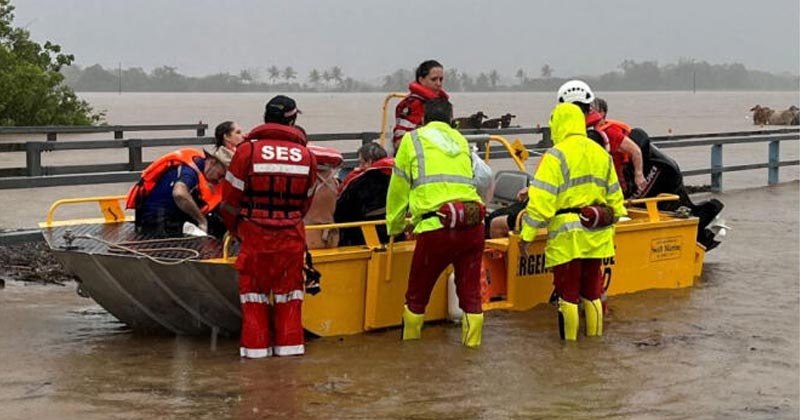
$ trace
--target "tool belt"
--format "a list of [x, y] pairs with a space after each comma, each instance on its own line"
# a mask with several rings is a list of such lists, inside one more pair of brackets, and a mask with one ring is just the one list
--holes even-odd
[[483, 223], [486, 213], [486, 208], [481, 202], [449, 202], [444, 204], [436, 211], [426, 213], [422, 215], [422, 219], [426, 219], [432, 217], [438, 217], [445, 228], [456, 229], [476, 226]]
[[593, 205], [579, 208], [564, 208], [556, 211], [556, 215], [570, 213], [577, 214], [582, 225], [587, 228], [591, 229], [595, 229], [609, 226], [613, 224], [615, 219], [613, 209], [605, 205]]

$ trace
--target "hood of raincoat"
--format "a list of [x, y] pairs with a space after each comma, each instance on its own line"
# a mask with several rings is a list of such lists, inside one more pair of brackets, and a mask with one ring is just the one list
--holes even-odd
[[446, 123], [436, 121], [426, 125], [422, 131], [424, 138], [444, 152], [447, 156], [452, 157], [456, 156], [462, 152], [460, 145], [455, 139], [451, 137], [449, 132], [454, 130]]
[[556, 106], [553, 111], [550, 121], [551, 136], [554, 146], [572, 136], [581, 136], [586, 137], [586, 122], [584, 114], [579, 107], [571, 103], [563, 103]]

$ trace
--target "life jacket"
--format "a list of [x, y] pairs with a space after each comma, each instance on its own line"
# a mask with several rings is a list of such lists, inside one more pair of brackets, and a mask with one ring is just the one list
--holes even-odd
[[138, 182], [131, 187], [127, 195], [126, 204], [126, 209], [134, 209], [142, 205], [147, 197], [153, 190], [161, 178], [167, 171], [176, 166], [185, 165], [193, 169], [198, 174], [198, 187], [200, 199], [205, 203], [200, 209], [203, 214], [209, 213], [217, 207], [221, 201], [221, 191], [217, 188], [213, 188], [205, 177], [204, 173], [197, 166], [194, 161], [195, 158], [205, 158], [204, 152], [190, 148], [186, 148], [169, 153], [157, 159], [144, 169]]
[[632, 130], [631, 126], [621, 121], [617, 120], [610, 119], [606, 119], [605, 122], [598, 124], [597, 129], [603, 131], [604, 131], [609, 127], [613, 125], [619, 127], [623, 131], [626, 136], [629, 136]]
[[449, 95], [443, 90], [436, 92], [415, 81], [409, 84], [409, 95], [400, 101], [396, 107], [395, 115], [396, 119], [393, 134], [393, 145], [395, 153], [403, 136], [408, 132], [423, 124], [424, 110], [424, 104], [428, 99], [440, 98], [449, 99]]
[[292, 226], [300, 223], [311, 202], [315, 177], [312, 171], [316, 166], [314, 158], [306, 146], [306, 136], [294, 127], [271, 123], [267, 123], [255, 128], [246, 137], [251, 143], [250, 163], [246, 165], [244, 176], [248, 181], [247, 187], [243, 192], [242, 202], [239, 212], [240, 217], [262, 226], [271, 227], [279, 227]]

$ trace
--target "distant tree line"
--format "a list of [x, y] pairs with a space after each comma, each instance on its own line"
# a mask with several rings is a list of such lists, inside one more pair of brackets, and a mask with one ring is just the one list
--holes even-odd
[[[797, 90], [800, 83], [798, 75], [772, 73], [750, 70], [740, 63], [724, 64], [711, 64], [705, 61], [681, 60], [674, 64], [660, 65], [655, 61], [641, 61], [625, 60], [614, 70], [598, 76], [582, 76], [554, 77], [555, 69], [546, 64], [539, 69], [538, 77], [529, 77], [525, 69], [519, 69], [512, 78], [503, 76], [496, 70], [471, 74], [452, 68], [446, 68], [444, 85], [446, 90], [455, 92], [478, 91], [553, 91], [565, 81], [574, 78], [581, 78], [597, 89], [606, 91], [677, 90]], [[180, 74], [175, 67], [165, 66], [155, 68], [149, 73], [140, 68], [112, 69], [96, 64], [88, 67], [71, 66], [60, 69], [67, 85], [77, 91], [93, 91], [218, 92], [267, 92], [272, 91], [295, 92], [353, 92], [376, 91], [405, 91], [414, 74], [412, 69], [399, 69], [385, 76], [377, 83], [364, 82], [346, 76], [339, 66], [323, 69], [312, 69], [304, 78], [291, 66], [280, 67], [273, 65], [262, 70], [255, 68], [241, 70], [238, 74], [219, 73], [201, 77], [193, 77]]]

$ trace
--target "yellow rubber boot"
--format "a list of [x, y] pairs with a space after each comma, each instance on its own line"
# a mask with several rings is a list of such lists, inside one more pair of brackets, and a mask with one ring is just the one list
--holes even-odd
[[584, 306], [586, 326], [586, 337], [597, 336], [602, 336], [603, 330], [603, 308], [601, 299], [589, 300], [581, 297]]
[[421, 339], [421, 330], [424, 323], [424, 314], [416, 314], [410, 311], [407, 305], [404, 305], [403, 320], [402, 340], [412, 340]]
[[464, 313], [462, 317], [462, 343], [469, 348], [477, 348], [481, 345], [482, 329], [484, 319], [484, 315], [482, 313], [478, 314]]
[[559, 298], [558, 302], [559, 320], [559, 331], [562, 340], [573, 341], [577, 340], [577, 334], [579, 322], [578, 305], [569, 302]]

